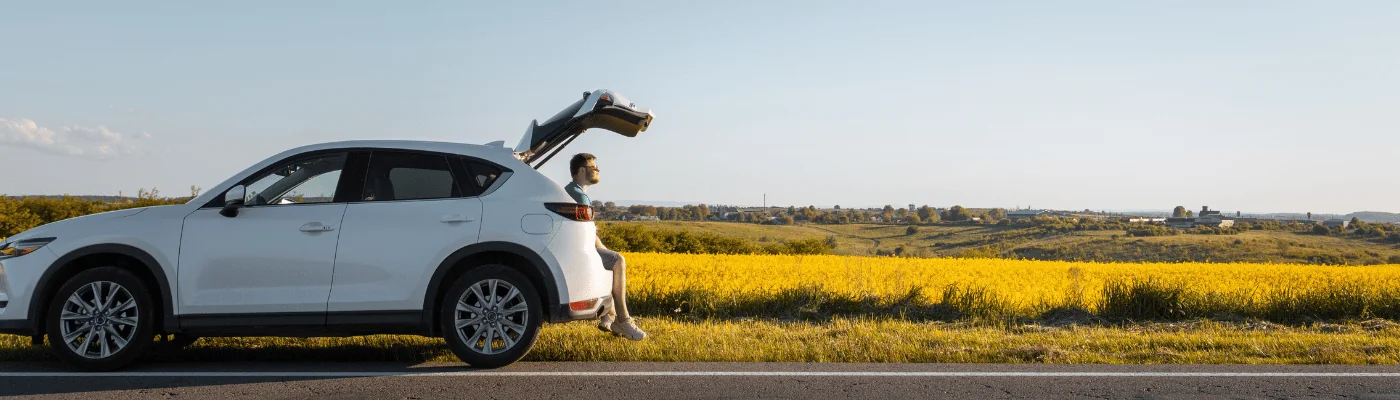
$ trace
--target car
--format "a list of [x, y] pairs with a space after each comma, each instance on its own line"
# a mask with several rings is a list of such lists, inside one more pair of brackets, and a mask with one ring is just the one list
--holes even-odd
[[632, 137], [647, 129], [654, 116], [611, 90], [595, 90], [543, 123], [532, 121], [518, 145], [375, 140], [317, 144], [288, 150], [247, 168], [185, 204], [118, 210], [55, 222], [14, 235], [0, 244], [0, 332], [31, 336], [38, 343], [45, 337], [61, 360], [81, 371], [109, 371], [137, 361], [159, 338], [178, 345], [213, 336], [279, 336], [302, 337], [404, 334], [444, 337], [453, 352], [471, 366], [493, 368], [516, 362], [532, 348], [542, 324], [595, 318], [610, 298], [612, 279], [596, 252], [592, 208], [579, 204], [537, 169], [582, 133], [595, 127]]

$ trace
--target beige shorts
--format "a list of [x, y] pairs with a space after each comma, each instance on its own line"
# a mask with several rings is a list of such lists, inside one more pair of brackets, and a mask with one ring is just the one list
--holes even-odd
[[616, 252], [609, 249], [601, 249], [597, 249], [605, 269], [612, 271], [618, 263], [623, 262], [623, 256]]

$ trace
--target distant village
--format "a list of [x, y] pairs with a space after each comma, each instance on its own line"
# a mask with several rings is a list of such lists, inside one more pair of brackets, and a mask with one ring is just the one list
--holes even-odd
[[[816, 220], [815, 216], [829, 217], [834, 215], [845, 217], [844, 223], [909, 223], [920, 214], [934, 213], [946, 217], [952, 208], [920, 207], [910, 203], [906, 208], [878, 207], [863, 208], [771, 206], [767, 207], [749, 207], [718, 205], [707, 205], [676, 207], [659, 207], [640, 205], [622, 207], [596, 202], [595, 207], [602, 213], [599, 219], [630, 221], [691, 220], [782, 223], [784, 214], [801, 220]], [[940, 217], [934, 221], [972, 223], [996, 223], [1002, 220], [1013, 224], [1030, 222], [1038, 218], [1075, 219], [1115, 219], [1121, 221], [1186, 229], [1201, 227], [1230, 228], [1238, 222], [1264, 222], [1317, 224], [1332, 228], [1347, 229], [1350, 220], [1339, 215], [1285, 214], [1247, 215], [1238, 211], [1228, 214], [1202, 206], [1199, 212], [1178, 207], [1177, 214], [1154, 212], [1132, 213], [1096, 211], [1089, 210], [1075, 211], [1040, 209], [966, 209], [967, 217], [950, 220]], [[926, 217], [920, 222], [930, 222]]]

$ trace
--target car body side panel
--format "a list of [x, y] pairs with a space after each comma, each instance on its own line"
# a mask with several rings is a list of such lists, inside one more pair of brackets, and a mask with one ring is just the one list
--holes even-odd
[[[339, 227], [347, 205], [341, 203], [245, 207], [233, 218], [220, 215], [218, 209], [200, 209], [186, 219], [180, 257], [178, 303], [183, 314], [234, 314], [259, 313], [325, 312], [331, 285]], [[327, 226], [332, 228], [324, 231], [306, 231], [308, 225]]]
[[349, 311], [415, 310], [421, 307], [429, 281], [442, 262], [455, 251], [475, 243], [481, 230], [482, 204], [476, 197], [445, 199], [354, 203], [346, 211], [336, 257], [334, 279], [328, 308], [330, 312]]

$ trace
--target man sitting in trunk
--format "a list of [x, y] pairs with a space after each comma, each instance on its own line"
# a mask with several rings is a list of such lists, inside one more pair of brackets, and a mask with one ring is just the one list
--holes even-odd
[[[607, 248], [600, 240], [595, 237], [596, 247], [605, 268], [613, 272], [612, 307], [605, 306], [598, 323], [598, 329], [636, 341], [644, 339], [646, 334], [634, 324], [626, 305], [625, 288], [625, 260], [620, 254]], [[586, 193], [586, 188], [599, 182], [599, 170], [596, 165], [596, 158], [592, 154], [581, 153], [572, 157], [570, 164], [572, 182], [565, 186], [565, 191], [581, 205], [590, 205], [591, 200]]]

